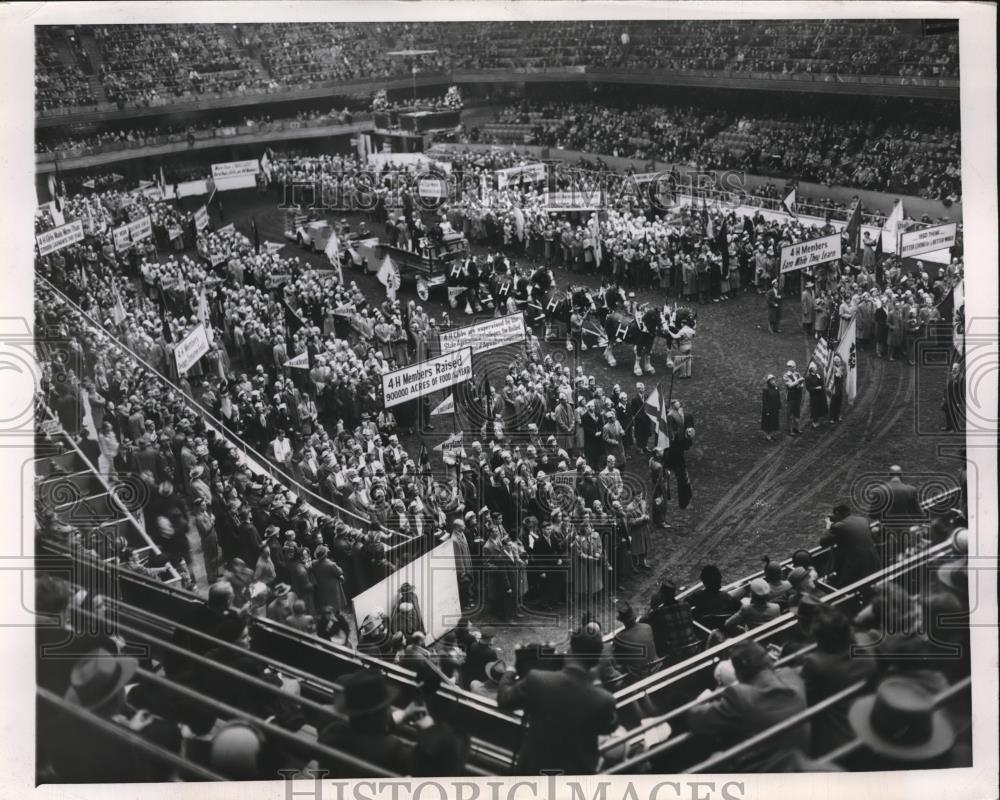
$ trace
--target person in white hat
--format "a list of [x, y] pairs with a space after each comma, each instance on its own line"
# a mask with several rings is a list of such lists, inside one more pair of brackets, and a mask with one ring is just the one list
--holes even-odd
[[799, 420], [801, 412], [804, 383], [804, 378], [798, 371], [794, 360], [787, 360], [786, 365], [786, 370], [783, 375], [783, 380], [786, 390], [786, 403], [789, 435], [800, 436]]

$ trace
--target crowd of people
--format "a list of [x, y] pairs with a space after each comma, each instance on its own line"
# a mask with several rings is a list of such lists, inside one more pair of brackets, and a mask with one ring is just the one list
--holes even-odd
[[[607, 21], [425, 23], [287, 23], [242, 24], [225, 33], [216, 25], [127, 25], [77, 26], [74, 38], [93, 36], [100, 59], [96, 66], [107, 98], [121, 105], [151, 105], [207, 92], [246, 93], [367, 78], [408, 76], [415, 67], [422, 74], [464, 69], [519, 68], [612, 68], [642, 70], [703, 70], [778, 74], [875, 75], [920, 79], [953, 78], [958, 76], [957, 34], [927, 37], [889, 20], [743, 21], [687, 20], [634, 23]], [[39, 99], [39, 109], [92, 105], [99, 102], [74, 82], [49, 75], [46, 96]], [[424, 51], [408, 57], [394, 56], [393, 52]], [[53, 48], [47, 46], [39, 60], [50, 56]]]
[[[595, 107], [590, 103], [523, 103], [499, 111], [496, 122], [529, 124], [531, 144], [708, 169], [744, 169], [753, 174], [774, 175], [827, 184], [899, 193], [955, 202], [961, 199], [961, 155], [957, 113], [950, 124], [937, 108], [931, 116], [913, 115], [910, 122], [893, 117], [876, 126], [870, 117], [843, 120], [824, 116], [734, 114], [715, 105], [674, 107]], [[482, 126], [481, 142], [490, 138], [491, 126]]]

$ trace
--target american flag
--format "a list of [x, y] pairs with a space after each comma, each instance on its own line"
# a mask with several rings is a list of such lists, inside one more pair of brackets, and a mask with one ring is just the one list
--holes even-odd
[[830, 327], [827, 333], [820, 337], [811, 358], [811, 362], [817, 365], [823, 377], [828, 394], [832, 389], [833, 382], [831, 366], [837, 343], [837, 334], [839, 326], [836, 321], [831, 321]]
[[665, 450], [669, 448], [669, 439], [667, 423], [667, 409], [658, 385], [645, 400], [645, 412], [652, 422], [656, 439], [655, 449]]

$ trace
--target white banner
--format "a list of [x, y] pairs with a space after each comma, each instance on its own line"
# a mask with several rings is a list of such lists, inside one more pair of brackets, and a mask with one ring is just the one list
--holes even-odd
[[567, 191], [545, 192], [543, 203], [547, 212], [582, 211], [592, 211], [599, 210], [603, 205], [603, 195], [601, 190], [582, 191]]
[[444, 389], [472, 378], [472, 349], [466, 347], [459, 351], [449, 353], [382, 375], [382, 383], [385, 407], [390, 408], [416, 398]]
[[36, 236], [37, 245], [41, 256], [47, 255], [84, 239], [83, 224], [81, 220], [75, 220], [67, 224], [42, 233]]
[[113, 241], [114, 247], [116, 251], [121, 251], [126, 249], [130, 246], [131, 242], [128, 225], [124, 225], [112, 231]]
[[781, 252], [781, 261], [780, 272], [784, 273], [805, 268], [807, 269], [819, 264], [839, 259], [841, 258], [841, 236], [839, 232], [828, 236], [820, 237], [790, 245], [783, 246]]
[[523, 313], [493, 319], [452, 330], [441, 332], [439, 340], [442, 353], [449, 353], [469, 346], [477, 354], [508, 345], [523, 342], [526, 338], [524, 318]]
[[141, 241], [147, 238], [151, 238], [153, 234], [152, 230], [151, 217], [147, 216], [136, 220], [128, 225], [129, 234], [133, 242]]
[[423, 153], [388, 153], [373, 153], [368, 156], [368, 166], [374, 170], [380, 171], [387, 166], [391, 168], [396, 167], [407, 171], [419, 170], [423, 171], [433, 167], [440, 169], [449, 175], [453, 169], [451, 163], [446, 161], [438, 161]]
[[538, 162], [505, 169], [496, 170], [497, 183], [498, 189], [502, 190], [512, 182], [518, 182], [522, 177], [532, 182], [538, 182], [545, 181], [547, 172], [545, 163]]
[[955, 244], [957, 233], [957, 223], [949, 223], [902, 233], [900, 239], [900, 257], [913, 257], [924, 253], [950, 249]]
[[203, 205], [196, 210], [194, 214], [194, 219], [196, 230], [200, 231], [203, 230], [209, 226], [209, 214], [205, 205]]
[[231, 233], [235, 233], [235, 228], [234, 223], [230, 223], [222, 227], [215, 232], [220, 235], [226, 235]]
[[448, 195], [448, 189], [446, 181], [442, 179], [433, 177], [425, 177], [419, 179], [417, 183], [417, 192], [420, 197], [424, 199], [446, 199]]
[[174, 351], [178, 372], [184, 375], [209, 349], [209, 344], [204, 325], [200, 324], [178, 344]]
[[212, 176], [216, 179], [259, 174], [260, 166], [257, 159], [251, 159], [242, 161], [220, 163], [211, 165]]

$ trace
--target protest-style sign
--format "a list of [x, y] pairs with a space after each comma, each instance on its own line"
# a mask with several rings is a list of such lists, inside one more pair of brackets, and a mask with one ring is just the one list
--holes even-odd
[[204, 324], [200, 324], [178, 343], [174, 351], [178, 372], [183, 375], [208, 351], [210, 346]]
[[128, 225], [123, 225], [112, 231], [113, 244], [116, 251], [121, 251], [126, 249], [130, 246], [131, 242], [130, 234]]
[[384, 404], [387, 409], [422, 396], [444, 389], [472, 378], [472, 348], [466, 347], [460, 350], [451, 352], [382, 375], [382, 383]]
[[39, 234], [36, 238], [40, 256], [44, 256], [84, 239], [83, 221], [75, 220], [66, 224]]
[[194, 214], [194, 220], [196, 228], [199, 231], [203, 230], [209, 226], [209, 215], [206, 206], [203, 205], [196, 210]]
[[525, 341], [526, 335], [524, 316], [523, 312], [476, 323], [452, 330], [441, 332], [439, 340], [442, 353], [449, 353], [469, 346], [477, 353], [486, 352], [500, 347]]
[[259, 174], [260, 166], [258, 159], [250, 159], [241, 161], [219, 163], [211, 165], [212, 177], [217, 180], [221, 178], [227, 178]]
[[151, 219], [148, 215], [131, 222], [128, 226], [129, 235], [134, 243], [152, 237], [153, 233]]
[[814, 266], [841, 258], [841, 234], [838, 233], [788, 245], [782, 246], [781, 253], [780, 272], [784, 273], [802, 269], [808, 269]]
[[957, 233], [957, 222], [944, 224], [901, 233], [899, 252], [899, 257], [912, 257], [926, 253], [949, 249], [955, 244]]

